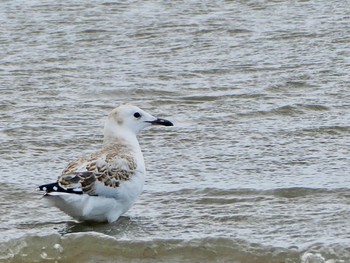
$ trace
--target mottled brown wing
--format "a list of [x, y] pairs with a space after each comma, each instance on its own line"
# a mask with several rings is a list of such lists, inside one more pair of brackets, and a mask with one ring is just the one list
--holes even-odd
[[118, 188], [122, 182], [127, 181], [135, 174], [136, 167], [136, 163], [133, 157], [125, 151], [124, 152], [118, 151], [114, 151], [109, 148], [105, 149], [105, 150], [93, 155], [88, 158], [81, 158], [68, 164], [62, 175], [59, 177], [58, 182], [60, 186], [66, 189], [73, 189], [80, 188], [85, 194], [94, 195], [99, 195], [96, 191], [96, 185], [98, 182], [109, 188]]

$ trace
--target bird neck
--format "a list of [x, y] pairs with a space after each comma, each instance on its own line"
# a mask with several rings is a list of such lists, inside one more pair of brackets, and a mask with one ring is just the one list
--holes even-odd
[[135, 133], [129, 131], [120, 127], [118, 127], [106, 125], [105, 129], [104, 130], [104, 137], [103, 146], [105, 147], [112, 144], [122, 142], [129, 145], [135, 149], [141, 151], [140, 146]]

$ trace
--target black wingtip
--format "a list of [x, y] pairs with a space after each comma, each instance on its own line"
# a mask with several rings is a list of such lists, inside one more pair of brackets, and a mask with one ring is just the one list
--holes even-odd
[[58, 191], [58, 190], [60, 187], [56, 181], [55, 183], [47, 184], [39, 186], [39, 190], [42, 191], [50, 192], [54, 191]]
[[56, 183], [52, 183], [39, 186], [39, 190], [41, 191], [45, 191], [47, 193], [45, 194], [52, 192], [63, 192], [67, 193], [82, 194], [81, 190], [73, 189], [66, 189], [61, 187], [58, 183], [59, 182], [54, 182]]

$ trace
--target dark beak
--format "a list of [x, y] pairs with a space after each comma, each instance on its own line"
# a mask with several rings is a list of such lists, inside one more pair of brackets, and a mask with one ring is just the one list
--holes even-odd
[[173, 126], [173, 123], [167, 120], [158, 118], [159, 119], [157, 119], [153, 121], [147, 121], [147, 122], [152, 124], [153, 125], [158, 125], [169, 126]]

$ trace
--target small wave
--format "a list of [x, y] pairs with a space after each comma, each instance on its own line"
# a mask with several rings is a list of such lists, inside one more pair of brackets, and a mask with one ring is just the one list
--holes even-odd
[[272, 37], [271, 38], [275, 40], [284, 40], [289, 41], [293, 39], [298, 39], [311, 38], [315, 38], [321, 37], [325, 36], [323, 34], [304, 32], [303, 31], [297, 32], [291, 32], [293, 33], [286, 31], [276, 31], [276, 34]]
[[290, 193], [292, 197], [298, 196], [313, 195], [317, 193], [320, 194], [339, 194], [348, 192], [348, 188], [337, 188], [333, 189], [323, 188], [301, 187], [290, 187], [284, 188], [268, 189], [262, 190], [250, 188], [243, 188], [223, 189], [212, 187], [213, 188], [193, 189], [189, 188], [171, 192], [160, 192], [156, 195], [165, 195], [165, 194], [177, 196], [184, 196], [188, 195], [193, 196], [213, 196], [217, 197], [224, 196], [250, 196], [263, 195], [286, 196]]
[[237, 239], [215, 238], [208, 238], [189, 240], [164, 239], [152, 240], [141, 240], [135, 241], [125, 240], [121, 240], [102, 234], [94, 232], [88, 233], [78, 233], [61, 236], [56, 234], [44, 236], [28, 236], [24, 238], [13, 240], [5, 244], [0, 244], [0, 260], [5, 263], [14, 262], [135, 262], [235, 262], [266, 263], [297, 262], [306, 263], [310, 259], [318, 263], [326, 262], [325, 260], [333, 260], [328, 262], [343, 262], [350, 260], [350, 253], [344, 246], [336, 245], [331, 247], [313, 246], [304, 250], [300, 250], [296, 247], [286, 248], [266, 246]]
[[253, 117], [260, 116], [294, 116], [298, 115], [305, 114], [311, 111], [326, 111], [331, 110], [327, 107], [322, 105], [296, 104], [294, 105], [289, 105], [281, 106], [279, 107], [266, 110], [262, 110], [244, 113], [238, 114], [241, 116]]
[[97, 29], [87, 29], [82, 31], [79, 33], [86, 34], [90, 34], [105, 33], [111, 33], [107, 30]]
[[[263, 190], [246, 188], [238, 189], [231, 189], [207, 188], [199, 190], [197, 189], [182, 189], [178, 191], [168, 192], [156, 192], [152, 193], [153, 197], [160, 196], [158, 202], [166, 204], [175, 200], [179, 204], [191, 202], [202, 205], [227, 205], [243, 203], [257, 203], [263, 201], [285, 199], [307, 198], [309, 197], [314, 198], [315, 196], [334, 199], [340, 198], [340, 199], [349, 197], [349, 192], [348, 188], [337, 188], [333, 189], [321, 188], [295, 187], [290, 187], [288, 188], [266, 189]], [[172, 198], [170, 201], [162, 198], [164, 196], [171, 196]]]
[[314, 134], [314, 133], [323, 134], [335, 135], [344, 134], [348, 134], [350, 131], [350, 126], [321, 126], [323, 127], [310, 128], [306, 128], [301, 130], [301, 132], [305, 133], [309, 133]]

